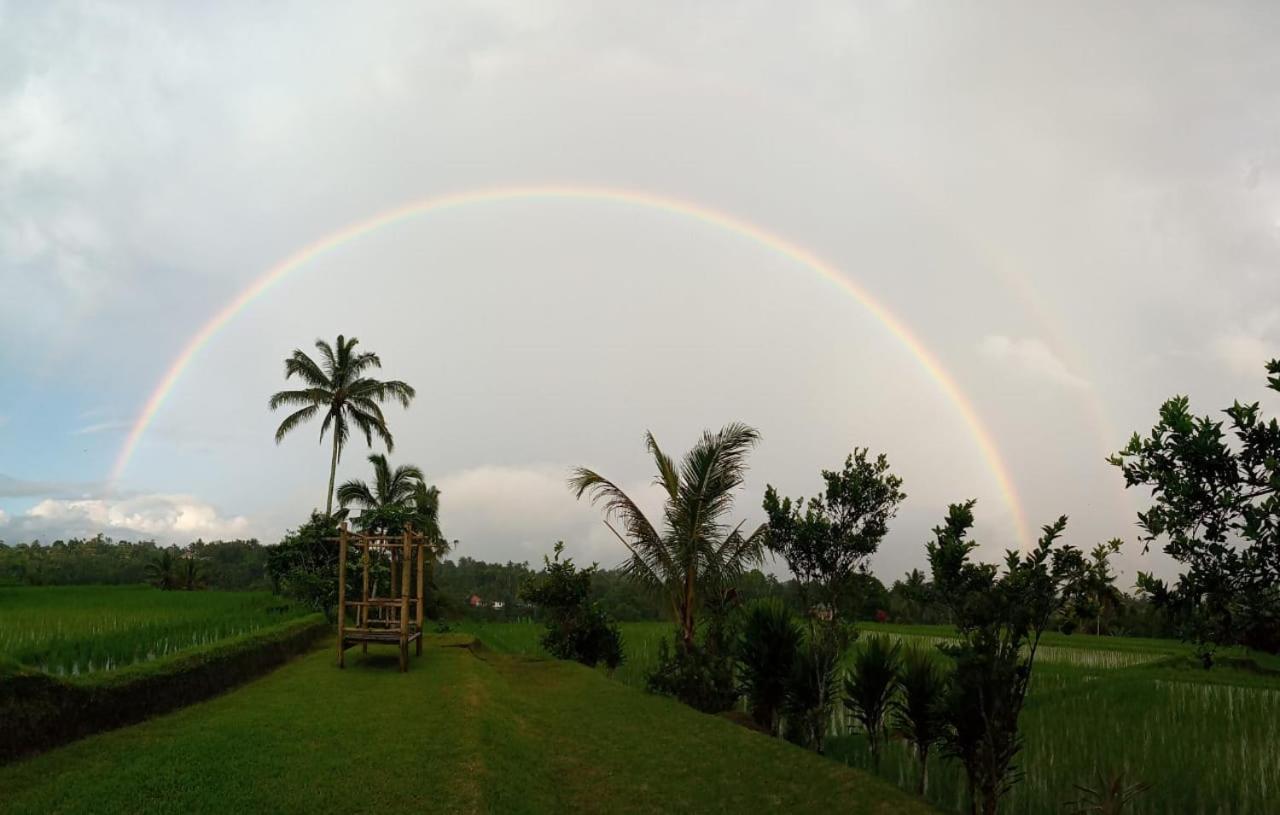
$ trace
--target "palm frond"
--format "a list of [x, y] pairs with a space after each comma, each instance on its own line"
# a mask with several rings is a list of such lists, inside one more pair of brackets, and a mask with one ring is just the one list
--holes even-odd
[[376, 353], [370, 352], [363, 352], [352, 357], [347, 361], [347, 369], [352, 377], [359, 376], [361, 373], [370, 368], [381, 368], [381, 362], [380, 358]]
[[272, 395], [269, 401], [269, 409], [274, 410], [285, 405], [295, 406], [302, 405], [320, 406], [329, 404], [332, 398], [332, 392], [321, 388], [307, 388], [309, 389], [280, 391]]
[[290, 356], [285, 359], [285, 379], [296, 376], [309, 386], [317, 388], [331, 388], [333, 384], [331, 377], [324, 372], [311, 357], [299, 349], [295, 349]]
[[384, 421], [353, 406], [347, 405], [346, 414], [350, 417], [353, 423], [364, 433], [367, 443], [372, 447], [372, 437], [376, 434], [381, 438], [389, 452], [394, 451], [394, 442], [391, 434]]
[[658, 469], [658, 473], [654, 483], [664, 488], [669, 500], [675, 500], [678, 494], [679, 486], [679, 476], [672, 459], [661, 450], [652, 432], [646, 432], [646, 447], [652, 456]]
[[337, 488], [336, 496], [341, 507], [346, 507], [354, 505], [362, 509], [373, 509], [379, 506], [377, 499], [367, 483], [358, 479], [352, 479], [342, 484]]
[[301, 423], [310, 419], [319, 411], [320, 405], [312, 404], [291, 414], [282, 421], [277, 430], [275, 436], [276, 443], [279, 444], [287, 434], [297, 427]]

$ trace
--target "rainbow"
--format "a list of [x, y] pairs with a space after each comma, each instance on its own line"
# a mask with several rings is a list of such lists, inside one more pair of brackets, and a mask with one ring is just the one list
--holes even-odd
[[740, 237], [814, 271], [846, 291], [865, 308], [912, 354], [961, 415], [996, 481], [1024, 544], [1033, 539], [1013, 482], [996, 443], [968, 397], [931, 351], [888, 309], [838, 269], [809, 250], [757, 225], [720, 211], [691, 202], [640, 191], [605, 187], [542, 185], [492, 188], [442, 195], [414, 201], [355, 222], [300, 249], [269, 268], [212, 317], [187, 342], [163, 376], [132, 425], [108, 479], [114, 483], [121, 478], [149, 425], [192, 361], [217, 333], [253, 302], [309, 262], [349, 242], [404, 219], [449, 210], [501, 202], [562, 200], [594, 202], [642, 208], [683, 217]]

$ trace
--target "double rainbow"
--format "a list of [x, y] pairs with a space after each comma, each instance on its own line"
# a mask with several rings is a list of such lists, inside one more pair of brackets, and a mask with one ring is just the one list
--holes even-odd
[[657, 211], [684, 218], [731, 233], [812, 270], [847, 292], [874, 316], [905, 347], [939, 387], [963, 419], [997, 483], [1024, 543], [1033, 540], [1018, 495], [1005, 463], [991, 435], [968, 397], [940, 362], [898, 317], [835, 267], [807, 249], [757, 225], [715, 209], [671, 197], [617, 188], [551, 185], [492, 188], [426, 198], [385, 211], [345, 227], [303, 247], [264, 272], [202, 326], [180, 351], [138, 414], [115, 461], [110, 477], [112, 483], [122, 476], [147, 429], [195, 356], [236, 316], [288, 276], [324, 254], [386, 226], [413, 217], [444, 211], [502, 202], [564, 200], [611, 204]]

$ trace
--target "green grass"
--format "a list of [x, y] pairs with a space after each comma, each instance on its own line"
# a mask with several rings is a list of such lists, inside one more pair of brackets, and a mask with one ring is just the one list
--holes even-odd
[[[1247, 654], [1261, 669], [1230, 662], [1247, 656], [1235, 648], [1220, 652], [1224, 665], [1207, 672], [1195, 666], [1188, 647], [1175, 641], [1098, 636], [1049, 634], [1040, 649], [1032, 690], [1022, 722], [1027, 747], [1019, 762], [1026, 775], [1002, 812], [1027, 814], [1063, 811], [1062, 803], [1078, 796], [1072, 784], [1096, 785], [1097, 772], [1124, 772], [1126, 777], [1151, 783], [1154, 787], [1128, 810], [1134, 813], [1280, 813], [1280, 677], [1277, 660], [1256, 654]], [[643, 688], [644, 676], [653, 663], [657, 641], [672, 631], [665, 623], [622, 624], [628, 659], [615, 678]], [[474, 624], [466, 627], [495, 648], [514, 653], [538, 654], [541, 626], [530, 624]], [[929, 799], [943, 809], [965, 811], [963, 775], [953, 762], [932, 761]], [[830, 752], [835, 760], [866, 768], [869, 762], [864, 742], [840, 711], [834, 719]], [[930, 647], [954, 635], [948, 627], [863, 624], [862, 634], [884, 633], [901, 639], [905, 644]], [[880, 772], [903, 788], [914, 788], [915, 763], [905, 745], [895, 742], [888, 749]]]
[[151, 660], [254, 631], [309, 613], [307, 609], [263, 592], [166, 592], [145, 586], [0, 587], [0, 661], [23, 664], [57, 676], [82, 676]]
[[467, 648], [465, 636], [429, 637], [424, 656], [413, 660], [409, 674], [398, 674], [391, 649], [376, 648], [366, 657], [350, 652], [346, 671], [335, 669], [332, 648], [320, 650], [236, 691], [143, 724], [96, 736], [0, 770], [0, 793], [5, 813], [259, 812], [314, 813], [359, 811], [508, 812], [761, 812], [924, 813], [932, 810], [888, 783], [718, 718], [699, 714], [672, 701], [638, 692], [575, 664]]

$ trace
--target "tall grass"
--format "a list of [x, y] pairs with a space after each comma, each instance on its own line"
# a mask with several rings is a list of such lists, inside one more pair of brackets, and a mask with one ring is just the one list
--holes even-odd
[[145, 586], [0, 587], [0, 656], [57, 676], [76, 676], [110, 670], [242, 634], [307, 614], [307, 609], [263, 592], [165, 592]]

